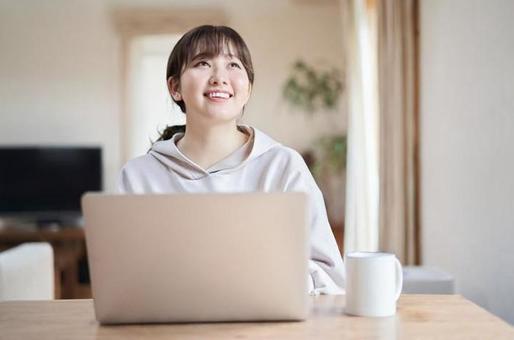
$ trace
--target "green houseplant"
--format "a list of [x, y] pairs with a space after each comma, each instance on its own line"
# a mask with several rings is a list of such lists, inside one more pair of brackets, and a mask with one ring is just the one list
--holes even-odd
[[[306, 150], [303, 154], [310, 169], [325, 197], [328, 212], [332, 225], [342, 225], [344, 221], [344, 200], [347, 145], [347, 139], [345, 134], [336, 134], [319, 137], [313, 144], [310, 150]], [[293, 65], [290, 73], [283, 86], [283, 98], [292, 106], [312, 116], [319, 113], [334, 111], [338, 106], [339, 100], [344, 90], [342, 72], [335, 68], [320, 70], [298, 59]]]
[[335, 135], [331, 136], [324, 136], [318, 139], [315, 144], [315, 149], [317, 149], [317, 153], [312, 169], [313, 174], [315, 177], [319, 177], [324, 173], [335, 174], [339, 174], [343, 173], [346, 167], [347, 143], [346, 135]]
[[292, 105], [302, 110], [311, 114], [321, 110], [331, 110], [336, 109], [343, 87], [341, 72], [336, 68], [331, 68], [327, 70], [319, 70], [309, 65], [301, 60], [297, 60], [293, 65], [291, 72], [283, 87], [283, 96]]

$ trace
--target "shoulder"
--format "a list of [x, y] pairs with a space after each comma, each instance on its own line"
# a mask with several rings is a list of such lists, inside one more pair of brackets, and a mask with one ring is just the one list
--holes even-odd
[[159, 164], [153, 156], [149, 154], [144, 154], [146, 155], [139, 156], [128, 161], [124, 165], [121, 170], [121, 176], [136, 176], [141, 175], [148, 172], [149, 170], [160, 167]]
[[255, 158], [261, 161], [276, 162], [295, 167], [306, 167], [305, 161], [298, 151], [282, 144], [278, 142], [263, 132], [255, 128], [251, 128], [254, 130], [254, 143], [251, 158]]
[[151, 164], [151, 156], [148, 154], [144, 154], [146, 155], [139, 156], [135, 158], [131, 159], [125, 163], [125, 164], [122, 168], [123, 171], [128, 171], [137, 170], [145, 167]]
[[150, 154], [145, 154], [147, 155], [140, 156], [130, 160], [122, 167], [118, 177], [118, 191], [125, 193], [141, 193], [148, 192], [152, 186], [151, 184], [154, 178], [160, 178], [158, 175], [162, 172], [161, 167]]
[[279, 143], [275, 142], [257, 156], [252, 161], [267, 173], [265, 174], [272, 176], [278, 182], [283, 191], [311, 191], [316, 185], [311, 173], [303, 157], [297, 150]]
[[300, 153], [292, 148], [279, 144], [268, 150], [268, 157], [274, 161], [278, 161], [288, 166], [296, 169], [300, 169], [307, 168], [306, 164], [303, 158]]

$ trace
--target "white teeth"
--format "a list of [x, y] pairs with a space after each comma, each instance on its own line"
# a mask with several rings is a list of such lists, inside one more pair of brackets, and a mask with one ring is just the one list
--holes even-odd
[[212, 92], [207, 95], [211, 98], [222, 98], [227, 99], [231, 96], [227, 93], [219, 92]]

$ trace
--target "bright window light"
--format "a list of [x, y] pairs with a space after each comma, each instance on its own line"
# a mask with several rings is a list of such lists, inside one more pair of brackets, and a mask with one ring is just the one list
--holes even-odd
[[172, 100], [168, 92], [165, 76], [168, 56], [181, 35], [176, 35], [149, 35], [136, 37], [130, 41], [129, 49], [127, 102], [129, 106], [127, 108], [126, 141], [127, 151], [126, 156], [130, 159], [145, 154], [151, 146], [151, 142], [156, 140], [159, 136], [161, 131], [168, 125], [174, 125], [185, 124], [185, 116], [180, 109]]

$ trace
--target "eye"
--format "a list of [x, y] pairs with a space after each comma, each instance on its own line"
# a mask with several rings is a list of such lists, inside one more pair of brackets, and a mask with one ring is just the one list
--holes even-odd
[[204, 61], [200, 61], [198, 62], [193, 66], [198, 67], [208, 67], [210, 66], [208, 62]]
[[232, 62], [228, 65], [232, 68], [237, 68], [241, 69], [241, 67], [238, 63], [234, 62]]

